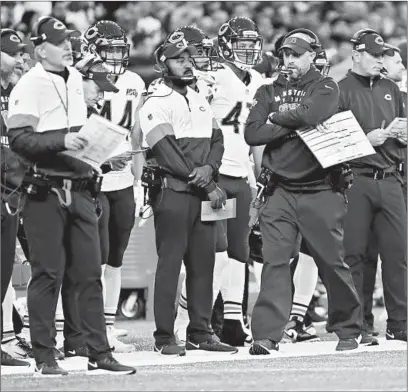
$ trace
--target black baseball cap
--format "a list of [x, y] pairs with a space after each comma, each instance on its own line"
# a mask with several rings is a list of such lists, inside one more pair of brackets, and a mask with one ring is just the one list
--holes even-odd
[[9, 29], [1, 29], [1, 51], [9, 55], [13, 55], [18, 52], [24, 50], [24, 49], [27, 45], [22, 43], [22, 41], [15, 30]]
[[52, 17], [47, 16], [39, 19], [37, 23], [34, 26], [31, 38], [30, 39], [35, 46], [39, 45], [44, 42], [48, 42], [54, 45], [58, 45], [66, 39], [78, 33], [76, 30], [69, 30], [62, 22], [57, 19]]
[[355, 43], [354, 50], [359, 51], [365, 51], [372, 55], [376, 55], [383, 54], [389, 49], [386, 45], [382, 37], [374, 32], [366, 34], [360, 38], [359, 42]]
[[93, 80], [103, 92], [112, 92], [116, 93], [120, 90], [109, 80], [108, 76], [112, 73], [107, 69], [102, 60], [93, 56], [88, 56], [75, 64], [75, 68], [82, 74], [84, 78], [89, 80]]

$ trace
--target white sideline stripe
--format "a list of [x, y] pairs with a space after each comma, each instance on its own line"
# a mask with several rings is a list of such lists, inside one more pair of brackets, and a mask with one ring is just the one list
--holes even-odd
[[[276, 358], [287, 358], [306, 357], [324, 355], [351, 355], [366, 352], [407, 351], [407, 345], [405, 342], [395, 341], [388, 341], [384, 338], [378, 338], [380, 345], [371, 347], [361, 346], [357, 349], [344, 352], [339, 352], [335, 351], [336, 341], [329, 341], [309, 343], [281, 344], [279, 352], [274, 352], [268, 355], [253, 356], [249, 354], [249, 347], [240, 348], [237, 354], [212, 353], [199, 350], [195, 351], [187, 351], [187, 355], [183, 357], [166, 356], [150, 351], [140, 351], [132, 353], [114, 354], [115, 358], [123, 364], [137, 367], [146, 366], [181, 365], [195, 363], [206, 363], [210, 362], [254, 360], [268, 360]], [[59, 365], [66, 370], [72, 372], [85, 372], [87, 368], [87, 358], [68, 358], [62, 361], [59, 361]], [[22, 375], [33, 374], [34, 370], [34, 360], [31, 359], [32, 366], [28, 367], [15, 367], [1, 366], [1, 376], [14, 375]]]

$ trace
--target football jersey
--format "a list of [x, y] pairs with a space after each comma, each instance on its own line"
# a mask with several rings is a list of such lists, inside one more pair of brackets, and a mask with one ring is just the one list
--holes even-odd
[[[119, 145], [117, 149], [113, 152], [111, 156], [115, 156], [132, 150], [130, 132], [135, 122], [135, 111], [141, 98], [142, 94], [145, 90], [145, 83], [139, 75], [130, 71], [125, 71], [125, 73], [119, 76], [115, 85], [120, 91], [116, 93], [110, 92], [104, 92], [104, 99], [101, 103], [101, 109], [98, 111], [100, 115], [113, 122], [129, 130], [128, 136], [124, 142]], [[114, 191], [127, 188], [133, 186], [134, 178], [131, 172], [131, 161], [129, 161], [125, 168], [119, 171], [112, 171], [103, 175], [102, 190], [104, 192]]]
[[265, 79], [255, 70], [250, 69], [250, 81], [248, 85], [239, 79], [229, 66], [224, 65], [223, 68], [211, 73], [216, 82], [213, 88], [213, 97], [211, 101], [211, 107], [215, 117], [220, 126], [223, 133], [225, 149], [219, 173], [236, 177], [248, 177], [249, 153], [250, 148], [245, 141], [244, 136], [244, 130], [246, 121], [253, 103], [255, 93], [261, 85], [266, 84]]

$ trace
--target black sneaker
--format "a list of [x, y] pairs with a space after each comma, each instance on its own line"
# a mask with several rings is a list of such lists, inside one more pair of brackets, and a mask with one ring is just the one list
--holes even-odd
[[89, 357], [89, 352], [86, 346], [81, 346], [75, 349], [67, 350], [67, 349], [64, 351], [65, 355], [66, 358], [78, 356], [81, 357]]
[[371, 335], [369, 334], [364, 330], [362, 332], [362, 337], [360, 343], [361, 344], [367, 346], [374, 346], [379, 345], [379, 343], [377, 339]]
[[238, 352], [238, 348], [232, 346], [228, 344], [221, 342], [219, 338], [215, 335], [212, 335], [210, 339], [206, 341], [197, 343], [191, 341], [189, 337], [187, 337], [186, 348], [188, 350], [200, 350], [216, 352], [224, 352], [233, 354]]
[[29, 358], [34, 358], [34, 355], [32, 347], [28, 341], [24, 338], [22, 337], [16, 336], [17, 342], [18, 340], [17, 345], [23, 350], [24, 350]]
[[55, 347], [53, 347], [53, 353], [55, 360], [64, 360], [65, 356], [64, 353]]
[[319, 342], [320, 340], [319, 336], [315, 332], [314, 328], [308, 327], [310, 328], [306, 329], [304, 324], [295, 317], [289, 321], [285, 328], [283, 338], [283, 342], [290, 342], [294, 343], [301, 342]]
[[120, 364], [117, 360], [112, 357], [107, 357], [96, 361], [89, 359], [88, 363], [88, 367], [87, 374], [90, 375], [115, 374], [113, 375], [130, 375], [136, 373], [136, 369], [133, 367]]
[[44, 363], [40, 363], [35, 366], [34, 376], [37, 377], [53, 377], [64, 376], [68, 375], [68, 372], [60, 367], [59, 367], [57, 363], [53, 363], [49, 364]]
[[391, 330], [387, 328], [386, 333], [386, 340], [390, 340], [403, 341], [407, 342], [407, 330], [401, 330], [397, 331]]
[[356, 338], [342, 338], [344, 339], [339, 339], [339, 341], [336, 347], [336, 351], [344, 351], [353, 350], [358, 348], [359, 344]]
[[154, 351], [164, 355], [168, 355], [185, 356], [186, 354], [186, 347], [180, 342], [180, 344], [179, 344], [175, 341], [173, 341], [167, 344], [159, 345], [155, 344], [154, 349]]
[[1, 366], [25, 366], [29, 367], [30, 365], [31, 364], [27, 361], [25, 361], [18, 359], [13, 358], [11, 355], [1, 349]]
[[250, 331], [244, 326], [240, 320], [236, 320], [224, 319], [223, 327], [220, 339], [222, 342], [227, 344], [231, 346], [238, 347], [249, 346], [253, 341], [253, 339]]
[[262, 339], [260, 340], [255, 340], [251, 346], [249, 350], [249, 354], [252, 355], [268, 355], [273, 351], [279, 351], [279, 343], [268, 339]]

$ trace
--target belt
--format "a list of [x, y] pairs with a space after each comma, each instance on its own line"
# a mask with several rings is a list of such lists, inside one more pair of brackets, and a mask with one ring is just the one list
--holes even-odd
[[394, 175], [401, 171], [395, 166], [391, 166], [391, 167], [384, 169], [371, 168], [367, 167], [359, 168], [353, 167], [352, 170], [353, 174], [361, 175], [362, 176], [371, 178], [375, 180], [381, 180]]
[[64, 185], [64, 180], [67, 181], [67, 180], [71, 182], [70, 190], [76, 192], [83, 192], [89, 190], [94, 182], [93, 180], [89, 179], [67, 179], [60, 177], [48, 177], [47, 180], [51, 187], [57, 187], [62, 188]]

